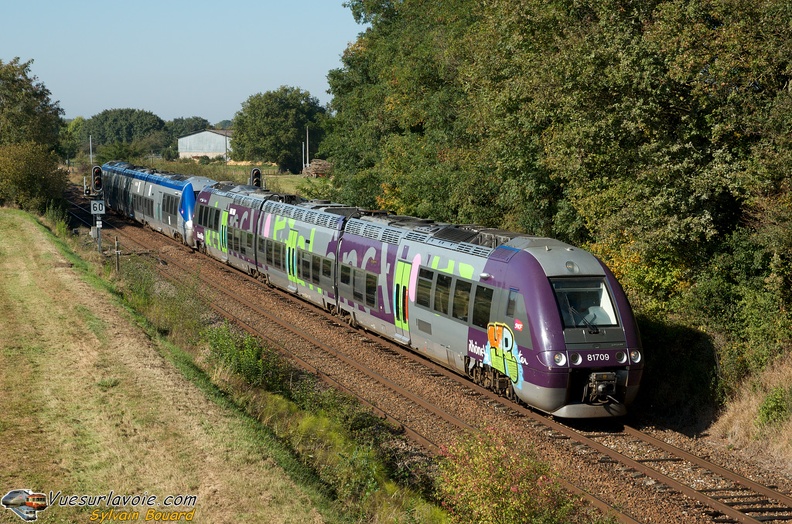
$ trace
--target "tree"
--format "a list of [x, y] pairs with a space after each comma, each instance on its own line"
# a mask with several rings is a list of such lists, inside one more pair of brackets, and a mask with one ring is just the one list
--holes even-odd
[[59, 142], [59, 150], [64, 160], [71, 160], [75, 158], [80, 148], [81, 141], [80, 140], [83, 135], [83, 127], [85, 124], [85, 119], [82, 117], [76, 117], [65, 126], [61, 131]]
[[[108, 145], [116, 142], [129, 143], [145, 139], [155, 132], [166, 130], [164, 121], [154, 114], [148, 111], [132, 109], [109, 109], [95, 115], [86, 121], [83, 131], [85, 144], [90, 136], [94, 145]], [[163, 147], [168, 144], [162, 144]]]
[[310, 157], [314, 156], [324, 132], [317, 123], [326, 110], [319, 105], [318, 100], [305, 91], [292, 87], [282, 86], [277, 90], [253, 95], [242, 104], [242, 108], [235, 116], [233, 122], [234, 136], [233, 136], [231, 157], [235, 160], [271, 161], [277, 163], [281, 171], [301, 172], [302, 167], [302, 145], [306, 140], [306, 127], [309, 132]]
[[187, 118], [175, 118], [173, 121], [167, 122], [165, 128], [174, 141], [181, 137], [211, 128], [209, 121], [201, 117], [194, 116]]
[[34, 76], [30, 76], [32, 60], [22, 63], [18, 57], [7, 63], [0, 60], [0, 145], [31, 141], [54, 148], [58, 142], [60, 129], [63, 124], [62, 117], [63, 111], [56, 102], [50, 101], [50, 91]]
[[322, 144], [322, 151], [335, 165], [335, 182], [342, 200], [364, 206], [383, 206], [400, 213], [410, 213], [448, 221], [458, 215], [451, 195], [457, 191], [456, 179], [466, 158], [459, 154], [465, 130], [460, 127], [458, 118], [466, 97], [459, 80], [459, 69], [466, 61], [466, 39], [475, 26], [482, 10], [477, 1], [463, 0], [436, 2], [425, 0], [407, 0], [400, 2], [385, 0], [355, 0], [347, 3], [357, 21], [371, 23], [371, 27], [346, 49], [342, 57], [342, 68], [331, 71], [328, 78], [333, 99], [330, 108], [333, 112], [327, 140]]
[[15, 205], [29, 211], [43, 212], [53, 202], [58, 202], [62, 201], [67, 182], [66, 172], [58, 168], [58, 158], [49, 146], [29, 141], [12, 144], [0, 145], [0, 201], [0, 205]]

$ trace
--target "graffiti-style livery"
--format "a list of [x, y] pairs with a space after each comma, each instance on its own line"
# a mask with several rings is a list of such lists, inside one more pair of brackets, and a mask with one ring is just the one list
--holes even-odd
[[409, 347], [499, 393], [559, 417], [588, 418], [624, 415], [637, 393], [643, 368], [641, 343], [633, 314], [624, 292], [612, 273], [590, 253], [559, 241], [493, 229], [446, 224], [322, 201], [303, 201], [297, 197], [229, 183], [209, 183], [196, 195], [193, 236], [185, 242], [217, 259], [293, 293], [361, 327]]

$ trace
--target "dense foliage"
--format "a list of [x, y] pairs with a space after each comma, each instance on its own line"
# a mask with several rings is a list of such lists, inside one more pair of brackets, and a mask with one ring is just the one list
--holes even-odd
[[32, 60], [22, 63], [18, 57], [7, 63], [0, 60], [0, 146], [28, 141], [44, 144], [56, 145], [62, 122], [61, 117], [63, 111], [56, 102], [51, 101], [50, 92], [36, 77], [30, 75]]
[[18, 57], [7, 63], [0, 60], [0, 205], [15, 205], [28, 210], [44, 212], [47, 207], [62, 200], [66, 180], [65, 173], [58, 169], [58, 158], [55, 153], [63, 123], [61, 118], [62, 110], [57, 103], [50, 100], [50, 92], [36, 77], [29, 74], [32, 61], [22, 63]]
[[242, 108], [235, 116], [233, 122], [234, 132], [232, 158], [236, 160], [247, 160], [268, 161], [276, 163], [280, 170], [299, 173], [302, 169], [307, 128], [309, 132], [308, 141], [310, 158], [317, 149], [316, 144], [322, 139], [321, 128], [317, 125], [325, 111], [318, 101], [307, 92], [297, 88], [281, 86], [278, 90], [255, 94], [242, 104]]
[[26, 210], [42, 213], [54, 203], [62, 201], [67, 182], [66, 172], [58, 168], [58, 157], [48, 146], [31, 142], [19, 143], [0, 146], [0, 205], [14, 205]]
[[790, 346], [790, 307], [792, 303], [792, 207], [790, 129], [792, 125], [792, 4], [781, 0], [685, 0], [634, 2], [621, 1], [514, 0], [431, 2], [427, 0], [350, 0], [347, 4], [357, 20], [370, 26], [343, 54], [342, 67], [329, 73], [334, 117], [321, 151], [335, 162], [335, 186], [325, 192], [343, 201], [445, 220], [468, 222], [557, 237], [593, 250], [616, 271], [651, 330], [674, 324], [717, 335], [717, 379], [699, 375], [702, 384], [714, 383], [728, 394], [748, 373], [762, 368]]

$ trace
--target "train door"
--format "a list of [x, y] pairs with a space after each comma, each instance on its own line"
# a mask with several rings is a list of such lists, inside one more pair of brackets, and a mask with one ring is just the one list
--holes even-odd
[[299, 262], [297, 259], [297, 241], [300, 233], [294, 229], [290, 229], [286, 245], [286, 269], [289, 281], [288, 290], [291, 292], [297, 292], [297, 282], [298, 278], [297, 273], [297, 265]]
[[165, 195], [162, 190], [161, 186], [157, 185], [155, 191], [154, 197], [155, 205], [155, 214], [154, 218], [156, 223], [156, 229], [161, 232], [162, 232], [165, 226], [167, 226], [166, 219], [163, 212], [163, 200]]
[[406, 344], [410, 342], [408, 311], [408, 301], [409, 281], [411, 272], [412, 264], [401, 260], [397, 260], [396, 275], [394, 280], [393, 307], [394, 311], [395, 337], [398, 341]]
[[519, 346], [525, 344], [525, 340], [528, 330], [523, 296], [515, 289], [508, 289], [496, 288], [493, 296], [492, 315], [487, 331], [490, 348], [490, 366], [509, 378], [513, 384], [519, 380], [520, 351]]

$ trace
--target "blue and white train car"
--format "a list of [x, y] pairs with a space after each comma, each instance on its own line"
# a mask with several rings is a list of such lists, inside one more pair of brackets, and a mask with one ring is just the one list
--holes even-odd
[[102, 180], [104, 197], [107, 207], [132, 218], [142, 224], [178, 240], [191, 247], [196, 247], [193, 231], [193, 218], [195, 211], [196, 196], [205, 186], [215, 184], [214, 180], [204, 177], [161, 172], [156, 170], [132, 165], [126, 162], [108, 162], [102, 166]]

